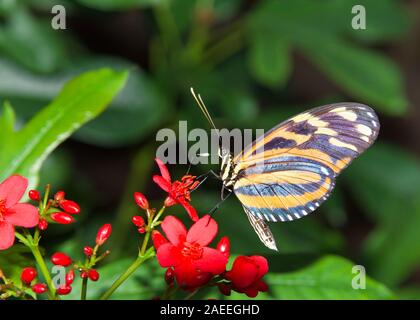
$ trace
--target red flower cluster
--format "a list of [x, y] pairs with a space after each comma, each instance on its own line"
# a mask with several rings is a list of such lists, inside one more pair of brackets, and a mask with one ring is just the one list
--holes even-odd
[[0, 250], [4, 250], [7, 249], [13, 245], [15, 237], [15, 232], [14, 227], [16, 226], [28, 228], [35, 227], [39, 221], [39, 216], [38, 209], [32, 205], [23, 203], [19, 203], [25, 192], [28, 184], [28, 180], [22, 176], [14, 175], [3, 181], [0, 185]]
[[196, 188], [199, 183], [195, 178], [195, 176], [187, 175], [182, 177], [181, 181], [176, 181], [172, 182], [171, 177], [168, 170], [166, 166], [160, 159], [156, 158], [155, 160], [159, 167], [161, 175], [157, 175], [153, 176], [153, 181], [163, 190], [168, 193], [168, 195], [164, 203], [165, 206], [168, 207], [178, 204], [182, 205], [185, 209], [193, 221], [198, 221], [198, 216], [196, 210], [191, 206], [189, 202], [191, 201], [190, 192]]
[[98, 271], [93, 268], [95, 264], [101, 260], [108, 255], [111, 251], [105, 251], [102, 255], [98, 256], [97, 255], [100, 246], [102, 246], [109, 238], [112, 232], [112, 228], [111, 224], [106, 224], [102, 226], [98, 230], [95, 241], [96, 244], [94, 248], [87, 246], [83, 247], [83, 252], [86, 257], [85, 262], [76, 266], [80, 273], [80, 277], [83, 279], [89, 279], [92, 281], [98, 281], [100, 276]]
[[188, 232], [180, 220], [173, 216], [167, 216], [161, 224], [167, 238], [166, 240], [159, 232], [155, 231], [153, 235], [154, 244], [157, 251], [157, 257], [159, 262], [162, 267], [173, 268], [175, 278], [179, 286], [186, 289], [193, 289], [204, 285], [214, 276], [224, 272], [228, 259], [223, 253], [216, 249], [211, 248], [207, 246], [214, 238], [217, 233], [217, 223], [210, 216], [206, 215], [200, 219], [192, 226]]
[[[168, 269], [165, 275], [165, 280], [169, 285], [175, 280], [180, 287], [187, 290], [193, 290], [208, 284], [213, 278], [217, 281], [220, 291], [224, 294], [229, 295], [232, 289], [240, 293], [244, 293], [251, 297], [255, 297], [258, 293], [267, 291], [268, 287], [261, 279], [268, 271], [268, 264], [266, 258], [259, 256], [250, 257], [240, 256], [236, 258], [230, 271], [226, 271], [226, 267], [230, 253], [230, 243], [228, 237], [224, 237], [219, 241], [216, 250], [207, 246], [215, 237], [218, 229], [216, 221], [207, 215], [200, 219], [187, 231], [184, 225], [176, 217], [167, 216], [162, 223], [162, 228], [165, 233], [166, 238], [157, 231], [153, 232], [152, 238], [157, 252], [157, 257], [160, 265]], [[220, 276], [216, 280], [215, 276]]]
[[[48, 227], [48, 222], [54, 222], [60, 224], [70, 224], [74, 222], [74, 218], [73, 215], [80, 213], [80, 206], [74, 201], [65, 199], [65, 191], [59, 191], [54, 195], [54, 199], [47, 201], [46, 207], [42, 210], [41, 214], [41, 218], [37, 227], [42, 231], [46, 230]], [[30, 190], [28, 194], [31, 200], [38, 202], [42, 204], [41, 196], [37, 190]], [[54, 208], [60, 209], [64, 211], [58, 211]]]

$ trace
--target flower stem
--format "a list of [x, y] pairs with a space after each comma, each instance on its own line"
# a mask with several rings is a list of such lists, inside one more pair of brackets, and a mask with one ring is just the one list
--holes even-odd
[[102, 300], [107, 300], [121, 284], [129, 278], [137, 269], [142, 263], [151, 258], [155, 255], [154, 247], [150, 247], [143, 255], [139, 254], [137, 258], [127, 269], [113, 284], [99, 299]]
[[83, 278], [82, 285], [81, 296], [81, 300], [86, 300], [87, 292], [87, 290], [88, 278]]
[[143, 241], [139, 256], [143, 256], [145, 254], [147, 246], [150, 236], [150, 232], [147, 232], [145, 235], [145, 237]]
[[15, 236], [26, 246], [30, 249], [41, 272], [46, 282], [49, 289], [49, 294], [52, 299], [56, 299], [56, 290], [53, 284], [52, 279], [47, 266], [45, 262], [39, 249], [38, 242], [39, 239], [34, 239], [29, 235], [26, 237], [15, 231]]

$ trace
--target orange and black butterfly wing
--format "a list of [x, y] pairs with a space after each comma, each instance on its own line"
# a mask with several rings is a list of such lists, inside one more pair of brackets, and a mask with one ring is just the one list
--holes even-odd
[[368, 106], [355, 103], [340, 103], [315, 108], [292, 118], [277, 126], [255, 141], [240, 154], [234, 158], [235, 167], [238, 173], [238, 177], [234, 187], [235, 194], [249, 213], [261, 220], [272, 221], [290, 221], [303, 217], [315, 210], [330, 194], [334, 187], [335, 179], [346, 166], [372, 144], [375, 140], [379, 131], [379, 121], [374, 111]]

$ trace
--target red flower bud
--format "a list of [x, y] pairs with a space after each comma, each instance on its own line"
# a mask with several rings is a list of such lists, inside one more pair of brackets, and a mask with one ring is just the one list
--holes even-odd
[[65, 279], [66, 283], [66, 285], [70, 286], [73, 282], [75, 277], [75, 274], [74, 269], [71, 269], [66, 275]]
[[165, 280], [168, 285], [172, 285], [174, 282], [174, 272], [172, 268], [168, 268], [165, 273]]
[[65, 211], [68, 213], [73, 214], [78, 214], [80, 213], [80, 209], [79, 205], [75, 202], [70, 200], [64, 200], [60, 202], [60, 207]]
[[40, 220], [38, 224], [38, 228], [42, 231], [46, 230], [48, 227], [48, 222], [44, 219], [40, 219]]
[[47, 287], [46, 285], [41, 283], [38, 283], [32, 286], [32, 291], [37, 294], [41, 294], [46, 292], [47, 291]]
[[74, 219], [70, 214], [63, 212], [55, 212], [50, 215], [52, 220], [60, 224], [71, 224], [73, 221], [74, 223]]
[[98, 281], [99, 277], [100, 277], [98, 272], [94, 269], [90, 269], [88, 273], [88, 276], [90, 280], [94, 281]]
[[40, 201], [40, 195], [38, 191], [36, 190], [31, 190], [28, 192], [29, 198], [33, 201]]
[[137, 205], [144, 210], [150, 209], [149, 208], [149, 204], [147, 199], [143, 194], [139, 192], [135, 192], [134, 194], [134, 198]]
[[145, 223], [144, 219], [140, 216], [133, 216], [132, 219], [133, 224], [138, 227], [142, 227], [146, 224]]
[[229, 284], [223, 283], [219, 283], [218, 286], [219, 291], [224, 295], [229, 296], [231, 295], [231, 286]]
[[169, 207], [174, 205], [178, 203], [173, 199], [174, 198], [168, 196], [168, 198], [167, 196], [164, 202], [164, 206], [166, 207]]
[[72, 259], [68, 256], [65, 254], [61, 252], [57, 252], [56, 254], [55, 252], [51, 258], [51, 260], [54, 265], [58, 265], [63, 266], [65, 267], [70, 265], [72, 263]]
[[105, 224], [99, 229], [96, 238], [96, 244], [100, 246], [104, 244], [110, 236], [112, 231], [112, 229], [111, 224]]
[[167, 243], [168, 242], [159, 231], [155, 230], [152, 233], [152, 239], [154, 246], [156, 250], [163, 244]]
[[54, 200], [59, 203], [61, 203], [65, 198], [65, 192], [63, 191], [58, 191], [54, 196]]
[[27, 267], [22, 270], [22, 272], [20, 278], [23, 284], [29, 286], [34, 279], [36, 278], [37, 274], [37, 272], [35, 268], [31, 267]]
[[228, 237], [225, 236], [221, 238], [221, 239], [217, 245], [217, 250], [219, 250], [225, 257], [229, 258], [230, 252], [230, 242]]
[[88, 246], [85, 246], [83, 250], [84, 254], [89, 257], [93, 254], [93, 250], [92, 247]]
[[72, 291], [72, 287], [69, 285], [64, 285], [60, 287], [56, 290], [56, 291], [58, 295], [67, 295]]
[[137, 229], [140, 234], [144, 234], [146, 231], [147, 230], [143, 227], [141, 227]]
[[83, 280], [84, 279], [88, 277], [88, 272], [84, 271], [81, 271], [80, 276]]

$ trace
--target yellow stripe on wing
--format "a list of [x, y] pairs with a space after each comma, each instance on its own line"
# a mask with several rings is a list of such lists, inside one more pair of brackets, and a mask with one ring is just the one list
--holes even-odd
[[308, 192], [302, 195], [291, 195], [283, 196], [279, 195], [273, 196], [256, 196], [246, 195], [238, 193], [236, 195], [243, 205], [250, 207], [259, 208], [275, 208], [288, 209], [294, 207], [307, 205], [306, 204], [311, 201], [317, 201], [325, 196], [327, 192], [325, 191], [330, 189], [331, 181], [330, 177], [326, 179], [320, 188], [312, 192]]

